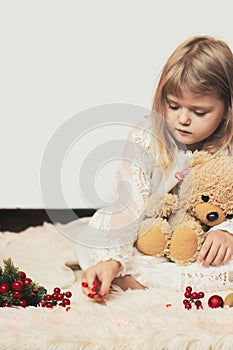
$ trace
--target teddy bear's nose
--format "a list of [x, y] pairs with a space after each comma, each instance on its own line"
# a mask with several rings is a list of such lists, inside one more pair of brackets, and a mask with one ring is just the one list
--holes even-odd
[[218, 213], [216, 212], [211, 212], [209, 213], [208, 213], [206, 217], [208, 221], [212, 222], [217, 220], [219, 217]]

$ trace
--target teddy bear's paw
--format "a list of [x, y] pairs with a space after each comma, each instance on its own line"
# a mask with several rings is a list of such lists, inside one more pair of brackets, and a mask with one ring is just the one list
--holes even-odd
[[148, 227], [146, 231], [139, 237], [135, 245], [137, 249], [141, 252], [146, 255], [161, 257], [164, 256], [163, 252], [166, 245], [167, 240], [167, 236], [163, 232], [161, 228], [157, 227]]
[[180, 227], [173, 232], [171, 239], [169, 248], [169, 252], [167, 255], [168, 258], [175, 262], [179, 264], [190, 264], [190, 263], [195, 261], [198, 254], [199, 246], [199, 239], [197, 235], [194, 230], [190, 227]]

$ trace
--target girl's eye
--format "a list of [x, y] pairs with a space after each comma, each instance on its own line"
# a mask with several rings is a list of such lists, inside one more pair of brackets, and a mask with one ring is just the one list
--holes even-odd
[[194, 114], [200, 117], [204, 116], [206, 113], [207, 112], [204, 112], [194, 111]]
[[172, 103], [168, 103], [169, 108], [173, 110], [178, 110], [179, 108], [179, 106], [171, 104]]

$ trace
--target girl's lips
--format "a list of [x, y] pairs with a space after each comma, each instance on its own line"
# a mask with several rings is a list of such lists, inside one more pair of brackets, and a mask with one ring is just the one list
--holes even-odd
[[179, 133], [184, 135], [191, 134], [191, 132], [184, 130], [180, 129], [176, 129]]

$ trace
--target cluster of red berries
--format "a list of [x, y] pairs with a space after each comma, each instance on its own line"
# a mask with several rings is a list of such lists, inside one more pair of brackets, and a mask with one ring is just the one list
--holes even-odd
[[[26, 277], [26, 273], [22, 271], [18, 271], [19, 275], [21, 279], [15, 280], [11, 283], [4, 283], [0, 284], [0, 293], [3, 297], [7, 298], [9, 295], [17, 301], [16, 306], [26, 307], [28, 304], [27, 298], [25, 298], [25, 287], [29, 287], [31, 286], [33, 282], [31, 278]], [[1, 306], [4, 307], [10, 307], [12, 304], [16, 304], [4, 299]], [[36, 289], [34, 289], [31, 294], [30, 297], [35, 297], [37, 296], [39, 291]]]
[[189, 310], [192, 308], [192, 304], [195, 304], [197, 310], [198, 309], [203, 309], [203, 306], [201, 300], [198, 300], [204, 298], [205, 295], [204, 292], [201, 291], [199, 292], [192, 291], [192, 287], [191, 286], [187, 286], [185, 291], [184, 295], [186, 299], [183, 300], [184, 307]]
[[[100, 285], [98, 281], [96, 280], [94, 280], [91, 287], [90, 288], [91, 292], [90, 293], [89, 292], [87, 296], [91, 299], [98, 298], [96, 299], [102, 300], [104, 296], [102, 293], [99, 293]], [[89, 288], [89, 286], [87, 282], [82, 282], [82, 287], [85, 288]]]
[[19, 306], [23, 307], [30, 306], [39, 306], [51, 308], [56, 305], [65, 307], [70, 308], [70, 299], [72, 295], [71, 291], [61, 292], [61, 288], [55, 287], [52, 294], [48, 294], [46, 288], [37, 283], [30, 278], [26, 276], [26, 273], [22, 271], [19, 271], [18, 267], [15, 267], [13, 262], [11, 258], [3, 260], [4, 265], [2, 268], [0, 265], [0, 307], [4, 307]]
[[66, 307], [70, 305], [70, 299], [72, 295], [72, 293], [71, 291], [61, 292], [61, 290], [59, 287], [55, 287], [52, 294], [46, 294], [43, 300], [40, 301], [40, 305], [43, 307], [52, 308], [55, 306], [60, 305], [58, 306]]

